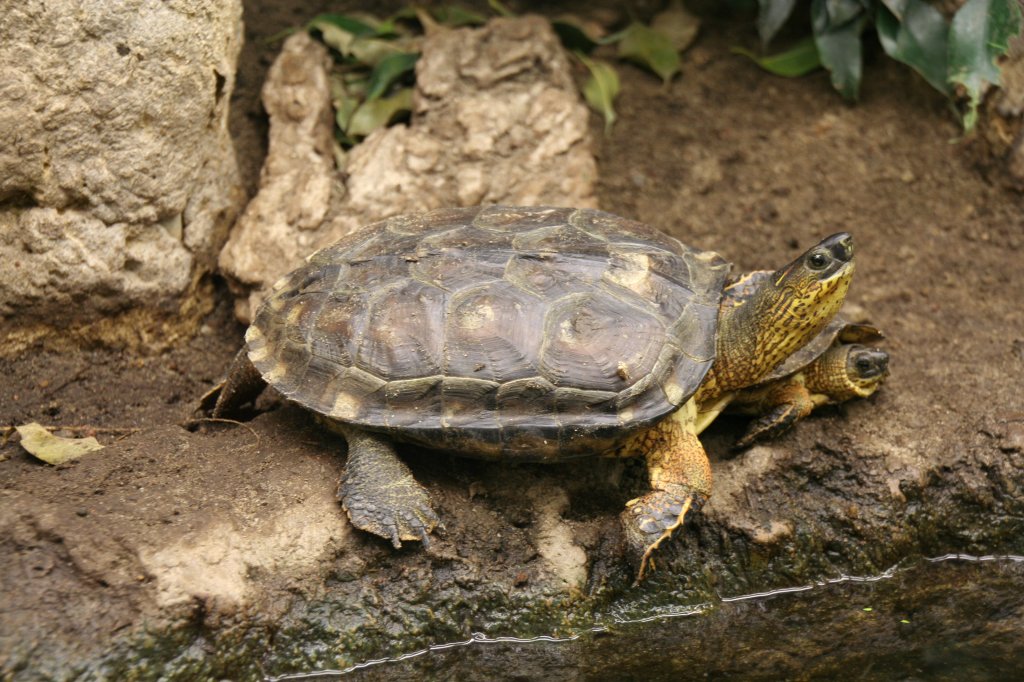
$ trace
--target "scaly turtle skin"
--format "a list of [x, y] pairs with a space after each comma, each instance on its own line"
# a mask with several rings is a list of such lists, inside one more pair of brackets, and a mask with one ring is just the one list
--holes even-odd
[[[713, 405], [700, 406], [697, 429], [700, 434], [722, 410], [755, 416], [744, 435], [736, 443], [737, 448], [747, 447], [757, 441], [777, 437], [820, 406], [841, 403], [854, 398], [866, 398], [873, 394], [887, 377], [889, 356], [886, 351], [863, 345], [876, 343], [885, 337], [880, 330], [869, 325], [852, 324], [837, 315], [818, 335], [769, 373], [757, 384], [738, 391]], [[744, 275], [726, 287], [721, 304], [724, 308], [738, 306], [749, 300], [772, 273], [768, 271], [755, 271]]]
[[716, 254], [691, 248], [642, 224], [588, 209], [492, 207], [444, 210], [394, 218], [367, 227], [310, 257], [307, 263], [278, 282], [258, 312], [213, 411], [215, 416], [227, 414], [257, 394], [264, 382], [321, 417], [346, 437], [349, 452], [338, 495], [354, 525], [393, 541], [426, 540], [439, 522], [429, 498], [390, 445], [397, 440], [478, 457], [541, 461], [600, 455], [645, 457], [652, 491], [628, 503], [623, 516], [627, 538], [639, 554], [641, 578], [652, 552], [711, 492], [710, 466], [695, 431], [698, 403], [754, 384], [823, 329], [843, 301], [853, 270], [852, 240], [846, 233], [831, 236], [779, 271], [752, 296], [748, 307], [719, 308], [729, 265]]

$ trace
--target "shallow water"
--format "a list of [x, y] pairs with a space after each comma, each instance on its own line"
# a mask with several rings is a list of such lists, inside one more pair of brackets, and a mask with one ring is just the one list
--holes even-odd
[[811, 584], [750, 594], [722, 596], [717, 601], [640, 612], [625, 599], [589, 628], [566, 636], [519, 637], [505, 633], [473, 633], [460, 641], [442, 642], [420, 650], [368, 660], [342, 670], [307, 671], [267, 678], [276, 681], [451, 679], [663, 680], [700, 676], [716, 679], [739, 679], [994, 680], [1011, 679], [1024, 668], [1024, 555], [979, 556], [953, 554], [901, 563], [875, 576], [839, 576]]

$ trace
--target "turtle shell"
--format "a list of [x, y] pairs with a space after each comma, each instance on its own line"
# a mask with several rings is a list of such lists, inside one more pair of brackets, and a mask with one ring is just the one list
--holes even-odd
[[249, 358], [267, 382], [292, 401], [326, 417], [424, 445], [478, 456], [549, 459], [598, 454], [616, 446], [633, 430], [652, 423], [677, 408], [695, 392], [714, 359], [718, 307], [729, 267], [717, 254], [693, 249], [643, 224], [600, 211], [585, 209], [489, 207], [440, 210], [393, 218], [368, 226], [311, 256], [304, 265], [278, 281], [246, 334]]
[[[836, 315], [822, 331], [801, 348], [789, 356], [760, 381], [758, 386], [793, 374], [805, 368], [829, 349], [834, 343], [876, 343], [884, 338], [882, 332], [873, 326], [850, 323], [840, 315]], [[732, 281], [726, 286], [721, 306], [737, 306], [749, 299], [760, 285], [774, 273], [770, 271], [751, 271]]]

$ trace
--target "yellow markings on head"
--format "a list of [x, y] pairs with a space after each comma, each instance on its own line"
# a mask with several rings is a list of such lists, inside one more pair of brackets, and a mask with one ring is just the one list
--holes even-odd
[[847, 369], [848, 348], [841, 345], [832, 348], [804, 370], [807, 387], [813, 392], [827, 395], [830, 402], [841, 402], [854, 398], [865, 398], [871, 396], [879, 387], [885, 378], [885, 374], [868, 377], [851, 376]]
[[789, 266], [780, 271], [779, 272], [779, 278], [775, 281], [774, 285], [776, 288], [779, 287], [783, 279], [787, 277], [792, 269], [792, 266]]

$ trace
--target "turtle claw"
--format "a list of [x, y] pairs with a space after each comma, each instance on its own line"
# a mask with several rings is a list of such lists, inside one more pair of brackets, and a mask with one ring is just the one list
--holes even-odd
[[352, 524], [359, 529], [375, 534], [389, 541], [397, 549], [402, 548], [402, 541], [421, 541], [426, 549], [430, 544], [429, 534], [439, 523], [439, 518], [433, 508], [429, 493], [411, 478], [381, 491], [369, 491], [350, 484], [350, 478], [345, 476], [339, 485], [338, 496]]
[[648, 567], [654, 568], [653, 554], [662, 543], [669, 538], [676, 529], [683, 525], [687, 513], [692, 509], [699, 507], [702, 500], [690, 493], [680, 494], [662, 490], [655, 490], [629, 502], [622, 515], [627, 541], [634, 556], [640, 555], [640, 563], [636, 580], [637, 584], [643, 580], [648, 571]]

